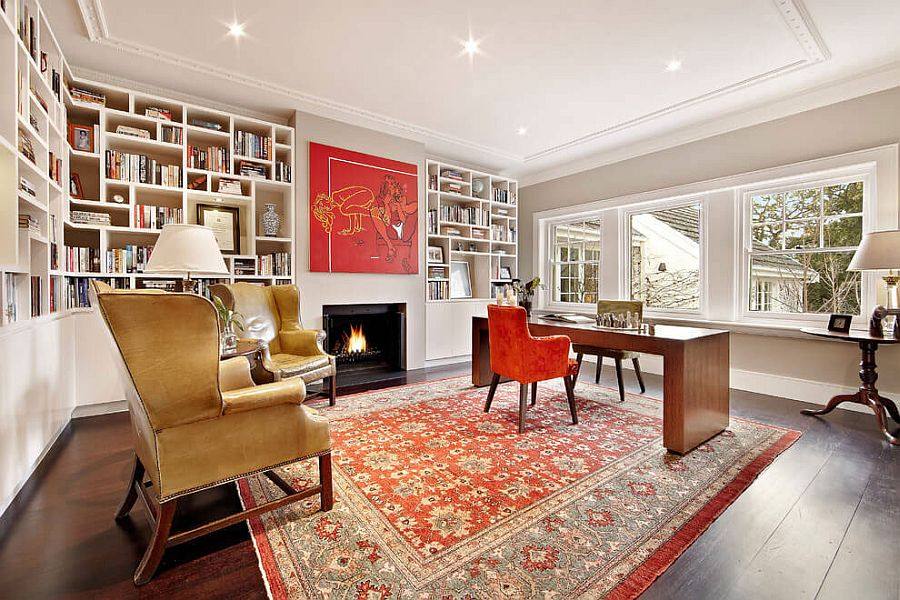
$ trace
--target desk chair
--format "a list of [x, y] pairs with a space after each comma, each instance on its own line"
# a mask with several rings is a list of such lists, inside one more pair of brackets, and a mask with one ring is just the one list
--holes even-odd
[[[621, 402], [625, 401], [625, 395], [622, 372], [622, 360], [631, 360], [633, 364], [635, 373], [642, 393], [646, 391], [640, 368], [639, 353], [609, 348], [602, 348], [580, 344], [574, 344], [573, 349], [577, 356], [576, 360], [580, 368], [585, 354], [597, 356], [597, 364], [595, 378], [595, 383], [599, 384], [602, 366], [604, 358], [612, 358], [615, 363], [618, 388]], [[602, 300], [597, 302], [598, 308], [598, 314], [605, 313], [614, 313], [624, 315], [628, 312], [636, 313], [642, 318], [643, 303], [639, 301]]]

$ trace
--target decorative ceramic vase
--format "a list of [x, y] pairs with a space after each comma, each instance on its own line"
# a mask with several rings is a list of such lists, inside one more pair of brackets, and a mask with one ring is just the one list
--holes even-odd
[[222, 329], [220, 344], [222, 352], [233, 350], [237, 347], [238, 337], [234, 331], [233, 326], [229, 324]]
[[281, 217], [275, 211], [275, 204], [271, 203], [268, 203], [264, 205], [266, 209], [261, 218], [262, 227], [264, 235], [270, 237], [276, 237], [279, 231], [281, 222]]

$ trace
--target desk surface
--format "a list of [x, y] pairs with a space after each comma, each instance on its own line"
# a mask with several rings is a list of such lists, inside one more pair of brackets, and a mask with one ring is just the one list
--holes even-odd
[[[552, 327], [562, 330], [577, 330], [608, 334], [612, 336], [625, 336], [632, 338], [654, 339], [664, 341], [688, 341], [723, 334], [728, 334], [729, 331], [688, 326], [666, 325], [656, 325], [654, 333], [649, 333], [645, 331], [623, 330], [599, 327], [588, 323], [570, 323], [549, 319], [545, 319], [538, 315], [533, 315], [528, 319], [529, 325]], [[473, 319], [487, 321], [487, 317], [477, 316]]]
[[802, 332], [810, 335], [845, 341], [860, 342], [876, 342], [882, 344], [891, 344], [900, 343], [900, 339], [894, 337], [889, 332], [882, 337], [873, 336], [866, 330], [850, 330], [849, 333], [845, 333], [830, 331], [825, 328], [801, 328]]

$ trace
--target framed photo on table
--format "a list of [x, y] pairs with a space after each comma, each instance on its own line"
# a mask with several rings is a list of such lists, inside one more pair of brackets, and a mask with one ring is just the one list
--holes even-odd
[[831, 314], [829, 319], [828, 328], [827, 326], [828, 331], [836, 332], [845, 334], [849, 333], [852, 321], [852, 316], [843, 314]]
[[221, 252], [225, 254], [238, 254], [240, 238], [240, 216], [239, 209], [235, 207], [217, 205], [197, 204], [197, 223], [212, 228]]

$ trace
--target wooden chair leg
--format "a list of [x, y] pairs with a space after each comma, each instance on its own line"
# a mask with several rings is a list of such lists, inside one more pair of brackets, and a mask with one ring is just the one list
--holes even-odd
[[137, 486], [142, 484], [145, 468], [139, 459], [135, 454], [132, 468], [132, 472], [130, 477], [126, 494], [115, 516], [115, 521], [121, 521], [127, 517], [134, 505], [138, 497], [138, 491]]
[[537, 395], [537, 389], [538, 383], [534, 381], [531, 385], [531, 396], [530, 405], [535, 407]]
[[641, 393], [645, 393], [646, 390], [641, 371], [640, 367], [639, 358], [636, 357], [632, 359], [635, 372], [639, 385]]
[[525, 427], [525, 420], [527, 405], [527, 396], [528, 384], [520, 383], [519, 404], [518, 432], [523, 434]]
[[575, 380], [570, 376], [563, 377], [570, 411], [572, 418], [573, 425], [577, 425], [578, 423], [577, 413], [574, 394]]
[[336, 402], [336, 374], [329, 377], [328, 380], [329, 392], [328, 390], [329, 406], [335, 406]]
[[324, 512], [330, 511], [333, 507], [333, 493], [332, 470], [331, 453], [318, 456], [319, 467], [320, 483], [322, 489], [321, 494], [321, 510]]
[[135, 585], [143, 585], [150, 581], [158, 568], [167, 544], [171, 527], [175, 512], [177, 500], [170, 500], [159, 505], [158, 516], [150, 542], [141, 561], [136, 570], [133, 578]]
[[600, 383], [601, 372], [603, 364], [603, 357], [598, 355], [597, 358], [597, 364], [595, 374], [595, 383], [598, 384]]
[[578, 376], [580, 376], [581, 370], [584, 354], [582, 353], [578, 353], [576, 357], [576, 360], [578, 369], [575, 380], [573, 381], [577, 381]]
[[623, 382], [622, 371], [621, 359], [617, 358], [615, 360], [616, 374], [620, 398], [620, 402], [625, 402], [625, 395]]
[[489, 412], [500, 378], [500, 375], [495, 373], [492, 377], [487, 398], [484, 409], [485, 413]]

